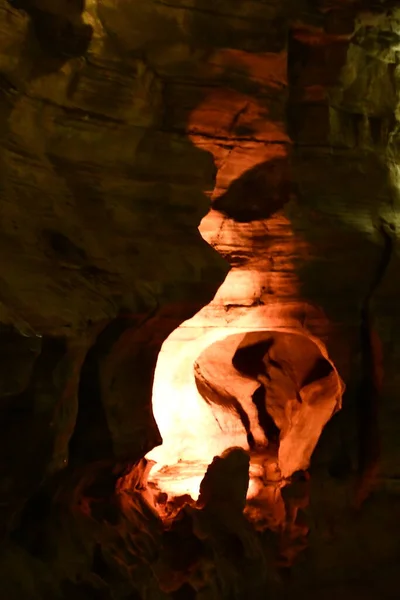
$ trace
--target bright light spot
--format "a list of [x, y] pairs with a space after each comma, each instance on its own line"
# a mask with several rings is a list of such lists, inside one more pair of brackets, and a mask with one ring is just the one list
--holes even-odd
[[209, 345], [209, 334], [189, 340], [180, 339], [188, 330], [177, 329], [164, 344], [161, 350], [156, 368], [153, 392], [153, 412], [163, 439], [163, 444], [149, 452], [146, 458], [155, 462], [150, 472], [149, 481], [156, 483], [160, 490], [174, 496], [189, 494], [195, 501], [198, 497], [200, 484], [209, 465], [215, 456], [220, 455], [229, 447], [239, 447], [248, 448], [246, 433], [240, 421], [235, 415], [216, 406], [211, 406], [206, 403], [197, 390], [194, 375], [194, 362], [204, 348]]

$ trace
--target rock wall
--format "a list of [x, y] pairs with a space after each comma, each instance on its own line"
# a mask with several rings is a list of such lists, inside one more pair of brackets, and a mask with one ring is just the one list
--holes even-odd
[[[398, 376], [397, 241], [400, 179], [398, 157], [400, 15], [395, 2], [352, 0], [241, 0], [236, 2], [199, 0], [0, 0], [0, 289], [1, 525], [3, 540], [0, 568], [4, 596], [11, 599], [128, 598], [229, 598], [277, 596], [396, 598], [399, 512]], [[200, 328], [216, 322], [225, 326], [265, 322], [305, 329], [324, 343], [347, 388], [342, 411], [328, 424], [315, 453], [311, 469], [308, 554], [291, 569], [288, 582], [267, 557], [276, 540], [249, 533], [238, 501], [227, 528], [214, 529], [227, 498], [198, 517], [186, 509], [172, 531], [166, 533], [139, 491], [145, 487], [138, 464], [125, 481], [120, 479], [160, 438], [150, 407], [155, 364], [163, 341], [183, 322], [194, 316], [190, 326]], [[246, 460], [240, 455], [213, 466], [207, 485], [214, 486], [213, 469], [244, 469]], [[188, 548], [189, 562], [179, 563], [179, 547]]]

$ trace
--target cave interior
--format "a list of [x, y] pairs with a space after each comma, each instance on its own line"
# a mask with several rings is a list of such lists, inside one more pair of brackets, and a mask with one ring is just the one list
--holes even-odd
[[399, 598], [400, 520], [400, 287], [397, 233], [400, 229], [400, 4], [393, 0], [0, 0], [0, 496], [0, 596], [6, 600], [279, 600], [395, 600]]

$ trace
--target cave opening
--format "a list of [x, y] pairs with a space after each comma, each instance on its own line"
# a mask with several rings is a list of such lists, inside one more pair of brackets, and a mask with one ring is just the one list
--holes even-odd
[[232, 327], [195, 327], [191, 319], [176, 329], [162, 345], [155, 372], [152, 401], [154, 414], [163, 442], [145, 456], [151, 465], [148, 476], [148, 486], [153, 492], [155, 506], [159, 514], [166, 516], [184, 501], [198, 507], [201, 502], [201, 485], [208, 468], [215, 458], [235, 448], [243, 449], [249, 455], [249, 464], [246, 512], [250, 519], [271, 528], [278, 526], [284, 517], [276, 513], [283, 510], [275, 497], [291, 481], [294, 474], [307, 470], [311, 456], [326, 423], [341, 406], [343, 384], [322, 343], [302, 330], [263, 328], [249, 330]]

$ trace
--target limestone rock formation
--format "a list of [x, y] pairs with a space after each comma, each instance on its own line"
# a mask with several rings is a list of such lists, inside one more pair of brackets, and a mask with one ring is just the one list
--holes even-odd
[[[399, 327], [398, 301], [400, 20], [398, 0], [0, 0], [0, 391], [1, 429], [0, 570], [3, 596], [8, 600], [151, 599], [238, 600], [242, 598], [398, 598], [397, 565], [399, 550]], [[181, 448], [185, 448], [191, 433], [209, 423], [218, 445], [205, 448], [201, 503], [157, 494], [147, 481], [149, 466], [142, 459], [153, 447], [169, 448], [159, 414], [175, 427], [174, 414], [183, 422]], [[234, 424], [236, 450], [229, 450], [217, 433], [215, 411], [223, 396], [248, 401], [248, 411], [268, 406], [273, 424], [248, 432], [240, 417]], [[281, 452], [260, 477], [260, 495], [245, 503], [249, 433], [255, 438], [268, 433]], [[305, 341], [270, 356], [263, 372], [252, 372], [254, 343], [248, 365], [229, 362], [242, 341], [251, 335]], [[295, 390], [280, 367], [284, 358], [288, 364], [328, 367]], [[206, 488], [213, 497], [233, 463], [232, 496], [242, 497], [243, 504], [203, 502]], [[265, 387], [267, 398], [253, 400], [257, 382]], [[257, 533], [250, 515], [265, 515]], [[161, 500], [168, 516], [162, 522], [156, 509]], [[201, 395], [213, 394], [214, 414]], [[189, 413], [200, 401], [209, 412]], [[233, 414], [221, 411], [229, 424]]]

